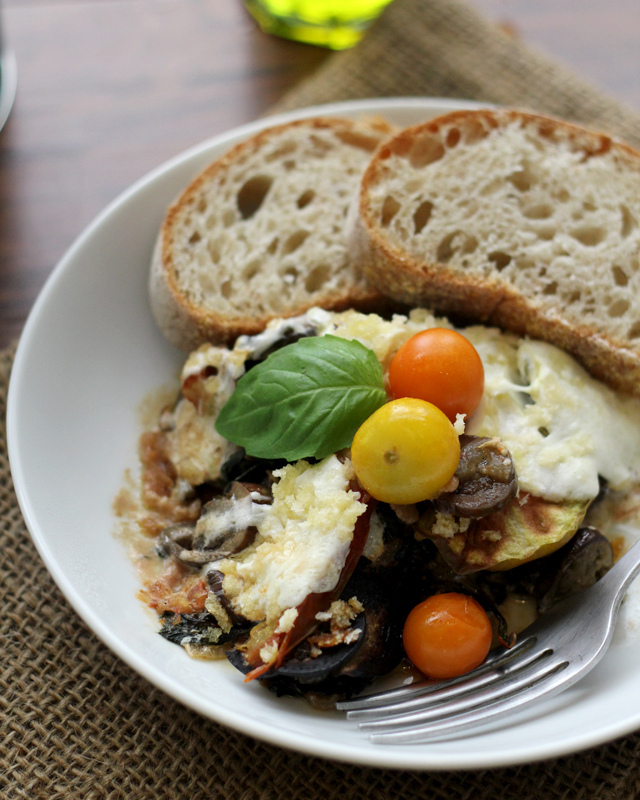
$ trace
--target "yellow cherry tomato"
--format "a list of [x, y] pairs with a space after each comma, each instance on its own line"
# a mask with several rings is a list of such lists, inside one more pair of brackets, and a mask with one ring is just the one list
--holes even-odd
[[398, 504], [411, 504], [431, 498], [451, 479], [458, 465], [460, 454], [459, 438], [447, 416], [431, 403], [413, 398], [402, 398], [390, 402], [381, 407], [364, 422], [355, 435], [351, 450], [352, 461], [358, 481], [371, 496], [383, 502]]

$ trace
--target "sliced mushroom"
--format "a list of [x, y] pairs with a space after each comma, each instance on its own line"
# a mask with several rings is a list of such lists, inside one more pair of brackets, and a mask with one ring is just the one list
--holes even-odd
[[458, 484], [455, 490], [439, 495], [434, 501], [435, 508], [442, 513], [461, 517], [477, 519], [500, 510], [516, 496], [518, 488], [517, 478], [511, 454], [503, 443], [497, 438], [478, 437], [464, 434], [460, 438], [461, 451], [459, 464], [455, 474]]
[[211, 551], [203, 550], [198, 550], [182, 549], [177, 555], [181, 562], [195, 566], [202, 566], [220, 557], [211, 553]]
[[195, 524], [177, 524], [164, 528], [158, 538], [158, 543], [156, 548], [159, 555], [166, 557], [173, 555], [178, 556], [185, 549], [191, 548], [192, 546], [195, 529]]
[[194, 526], [173, 526], [162, 532], [159, 545], [167, 552], [176, 555], [180, 561], [194, 566], [207, 564], [238, 552], [253, 543], [257, 530], [257, 526], [264, 517], [266, 511], [265, 507], [271, 503], [271, 495], [262, 485], [233, 482], [225, 494], [215, 497], [206, 504], [201, 515]]
[[217, 558], [227, 556], [248, 546], [255, 536], [257, 526], [265, 516], [265, 507], [270, 504], [272, 499], [270, 493], [260, 485], [232, 482], [224, 495], [216, 498], [207, 503], [195, 525], [194, 548], [215, 552]]

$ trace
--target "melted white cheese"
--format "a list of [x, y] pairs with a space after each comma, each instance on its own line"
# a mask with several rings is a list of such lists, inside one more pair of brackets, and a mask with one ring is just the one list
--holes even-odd
[[284, 319], [279, 318], [271, 320], [262, 333], [251, 336], [239, 336], [234, 349], [247, 351], [252, 359], [258, 359], [268, 350], [281, 339], [286, 331], [292, 334], [305, 335], [310, 329], [316, 331], [318, 336], [323, 333], [331, 321], [332, 313], [319, 308], [313, 308], [302, 315]]
[[613, 489], [625, 489], [640, 479], [640, 400], [619, 395], [594, 379], [564, 351], [543, 342], [523, 340], [496, 330], [477, 326], [463, 331], [479, 352], [485, 369], [485, 392], [480, 408], [468, 421], [467, 432], [477, 435], [499, 436], [512, 453], [521, 489], [554, 501], [566, 499], [587, 500], [595, 497], [599, 490], [598, 474], [603, 476]]
[[349, 481], [354, 477], [350, 461], [342, 462], [335, 456], [330, 456], [314, 466], [303, 460], [273, 472], [278, 481], [273, 488], [273, 505], [265, 507], [268, 511], [258, 525], [258, 534], [253, 544], [235, 556], [215, 563], [215, 568], [224, 574], [223, 586], [225, 595], [237, 611], [253, 621], [278, 619], [286, 609], [297, 607], [308, 594], [331, 591], [336, 586], [352, 541], [357, 518], [365, 511], [366, 505], [360, 502], [359, 493], [349, 490]]

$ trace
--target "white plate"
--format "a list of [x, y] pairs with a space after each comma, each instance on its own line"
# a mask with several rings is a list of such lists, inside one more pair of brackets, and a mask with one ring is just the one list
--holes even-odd
[[15, 55], [12, 50], [5, 50], [0, 56], [0, 130], [2, 129], [8, 118], [15, 99], [17, 87], [17, 67]]
[[146, 278], [152, 247], [167, 204], [199, 169], [239, 140], [269, 124], [321, 113], [354, 116], [363, 113], [379, 113], [404, 126], [466, 104], [425, 98], [350, 102], [302, 111], [247, 125], [189, 150], [142, 179], [110, 205], [79, 238], [49, 278], [30, 315], [18, 349], [9, 392], [8, 431], [11, 466], [20, 505], [34, 541], [52, 576], [80, 616], [111, 649], [142, 675], [181, 702], [219, 722], [272, 743], [321, 756], [370, 765], [434, 770], [499, 766], [556, 756], [604, 742], [640, 727], [640, 644], [615, 647], [585, 680], [556, 699], [539, 704], [532, 719], [461, 740], [417, 746], [375, 746], [340, 714], [314, 712], [302, 701], [275, 697], [257, 685], [245, 685], [239, 673], [226, 663], [196, 662], [156, 633], [157, 625], [136, 597], [137, 578], [120, 543], [113, 536], [112, 500], [121, 486], [125, 468], [135, 465], [139, 403], [147, 392], [173, 379], [184, 356], [166, 343], [155, 327], [147, 305]]

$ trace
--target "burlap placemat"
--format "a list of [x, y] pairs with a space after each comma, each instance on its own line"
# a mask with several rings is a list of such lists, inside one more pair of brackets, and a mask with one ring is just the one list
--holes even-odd
[[[228, 730], [184, 708], [139, 677], [104, 647], [74, 614], [47, 573], [29, 539], [16, 502], [8, 465], [5, 424], [6, 393], [14, 347], [0, 353], [0, 656], [0, 797], [55, 800], [127, 797], [136, 800], [287, 798], [303, 800], [332, 797], [384, 800], [424, 797], [433, 800], [555, 800], [592, 797], [607, 800], [640, 796], [640, 734], [586, 752], [541, 764], [496, 770], [431, 774], [372, 769], [329, 762], [276, 748]], [[338, 99], [382, 95], [416, 95], [462, 97], [528, 107], [596, 124], [639, 144], [640, 118], [486, 23], [467, 7], [452, 0], [397, 0], [356, 49], [333, 56], [318, 73], [283, 100], [277, 110]]]

